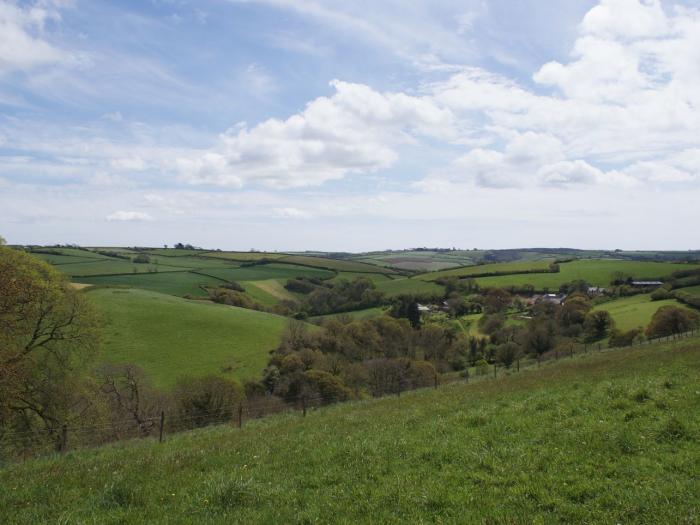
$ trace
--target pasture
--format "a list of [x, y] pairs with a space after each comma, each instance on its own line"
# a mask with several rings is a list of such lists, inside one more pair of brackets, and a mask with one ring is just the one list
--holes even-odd
[[532, 270], [547, 270], [553, 259], [548, 260], [532, 261], [524, 261], [505, 263], [496, 263], [473, 266], [424, 274], [414, 277], [416, 279], [431, 281], [441, 278], [454, 277], [466, 278], [472, 275], [501, 272], [512, 272], [510, 273], [524, 272]]
[[225, 425], [166, 437], [166, 443], [142, 440], [27, 461], [0, 470], [0, 509], [6, 525], [70, 521], [92, 523], [172, 523], [182, 517], [197, 523], [645, 523], [694, 523], [699, 512], [697, 392], [700, 388], [700, 349], [697, 338], [677, 343], [630, 348], [550, 362], [541, 367], [497, 379], [404, 393], [400, 398], [392, 397], [310, 410], [305, 418], [296, 412], [245, 423], [241, 430]]
[[208, 297], [207, 291], [202, 288], [208, 286], [213, 287], [221, 285], [223, 281], [213, 277], [197, 274], [187, 271], [174, 272], [144, 273], [107, 276], [80, 277], [72, 278], [75, 282], [94, 285], [112, 285], [135, 288], [182, 297], [188, 295], [199, 297]]
[[684, 306], [674, 299], [655, 301], [651, 301], [650, 294], [641, 294], [633, 296], [621, 298], [595, 306], [592, 311], [601, 310], [605, 310], [609, 312], [615, 322], [617, 328], [624, 331], [631, 330], [638, 327], [645, 328], [649, 323], [655, 312], [663, 306], [672, 305], [683, 308]]
[[278, 344], [288, 319], [271, 314], [199, 301], [194, 301], [138, 289], [99, 288], [86, 291], [105, 319], [105, 339], [102, 357], [106, 362], [138, 364], [157, 387], [170, 387], [182, 374], [193, 375], [219, 374], [239, 379], [258, 378], [267, 363], [268, 351]]
[[385, 293], [388, 297], [392, 297], [403, 294], [440, 294], [444, 293], [444, 287], [434, 283], [412, 278], [401, 278], [389, 281], [385, 281], [377, 283], [377, 289]]
[[522, 287], [526, 285], [533, 285], [537, 291], [556, 290], [564, 283], [576, 280], [585, 280], [589, 285], [607, 287], [619, 272], [625, 278], [630, 277], [643, 280], [654, 279], [661, 279], [678, 270], [694, 268], [699, 268], [700, 265], [694, 265], [673, 263], [619, 260], [599, 259], [585, 259], [560, 264], [560, 272], [550, 273], [519, 274], [476, 278], [477, 283], [483, 287]]

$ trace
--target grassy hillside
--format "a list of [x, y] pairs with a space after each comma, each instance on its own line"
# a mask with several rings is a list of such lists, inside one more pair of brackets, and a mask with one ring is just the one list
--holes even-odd
[[416, 279], [402, 278], [389, 281], [377, 282], [377, 289], [385, 293], [389, 297], [405, 294], [440, 294], [444, 293], [444, 287], [431, 282], [424, 281]]
[[170, 386], [180, 374], [199, 375], [222, 373], [222, 368], [231, 367], [231, 371], [224, 374], [239, 378], [258, 377], [267, 362], [269, 350], [275, 347], [287, 322], [285, 318], [260, 312], [196, 301], [190, 301], [176, 297], [142, 290], [99, 288], [87, 292], [102, 312], [106, 321], [104, 359], [110, 362], [139, 364], [158, 386]]
[[695, 265], [655, 262], [595, 259], [594, 259], [580, 260], [560, 264], [560, 272], [554, 273], [521, 274], [478, 278], [477, 282], [484, 287], [497, 287], [520, 286], [531, 284], [538, 290], [548, 289], [553, 290], [558, 289], [561, 284], [575, 280], [584, 280], [591, 285], [598, 286], [608, 286], [616, 272], [621, 272], [626, 276], [630, 276], [637, 279], [645, 279], [662, 278], [669, 275], [675, 271], [680, 270], [700, 267]]
[[546, 270], [554, 259], [549, 259], [542, 261], [522, 261], [506, 263], [499, 263], [487, 264], [429, 273], [414, 277], [417, 279], [433, 281], [439, 278], [449, 277], [453, 276], [462, 277], [487, 273], [504, 272], [514, 272], [534, 270]]
[[343, 405], [310, 412], [306, 419], [295, 413], [247, 423], [242, 430], [225, 426], [169, 437], [165, 444], [141, 441], [26, 462], [0, 470], [0, 510], [6, 524], [51, 522], [130, 523], [553, 523], [695, 523], [700, 509], [697, 473], [700, 468], [700, 423], [697, 418], [700, 383], [700, 349], [697, 339], [680, 343], [640, 347], [564, 360], [499, 380], [407, 393], [401, 397]]
[[593, 310], [606, 310], [610, 313], [614, 320], [617, 328], [623, 330], [630, 330], [639, 327], [645, 328], [649, 323], [655, 312], [663, 306], [672, 305], [683, 308], [685, 307], [674, 299], [658, 301], [651, 301], [649, 294], [642, 294], [618, 299], [613, 301], [601, 304], [593, 308]]
[[212, 277], [193, 273], [186, 271], [179, 272], [167, 272], [136, 274], [128, 274], [112, 276], [102, 276], [73, 278], [74, 282], [96, 285], [113, 285], [130, 287], [178, 296], [188, 295], [203, 297], [207, 297], [207, 292], [200, 287], [205, 286], [216, 286], [221, 284], [222, 280]]

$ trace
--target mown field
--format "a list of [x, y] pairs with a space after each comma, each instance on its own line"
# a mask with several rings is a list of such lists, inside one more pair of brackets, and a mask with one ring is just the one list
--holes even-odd
[[297, 412], [246, 423], [241, 431], [228, 425], [167, 437], [165, 444], [144, 440], [29, 461], [0, 469], [0, 515], [4, 524], [81, 522], [90, 523], [577, 523], [695, 523], [700, 513], [700, 422], [697, 416], [700, 405], [700, 346], [697, 338], [682, 342], [583, 355], [499, 379], [406, 393], [400, 397], [353, 403], [310, 411], [305, 419]]
[[102, 358], [109, 362], [138, 364], [158, 387], [170, 387], [181, 374], [194, 375], [219, 374], [237, 378], [258, 378], [268, 359], [268, 351], [276, 347], [288, 319], [271, 314], [199, 301], [193, 301], [158, 293], [136, 289], [99, 288], [89, 290], [87, 294], [102, 314], [105, 321], [105, 338]]
[[617, 328], [625, 331], [640, 327], [646, 328], [654, 314], [658, 309], [664, 306], [671, 305], [682, 308], [687, 308], [674, 299], [655, 301], [651, 301], [650, 294], [641, 294], [633, 296], [621, 298], [595, 306], [592, 310], [607, 310], [611, 315], [615, 322]]

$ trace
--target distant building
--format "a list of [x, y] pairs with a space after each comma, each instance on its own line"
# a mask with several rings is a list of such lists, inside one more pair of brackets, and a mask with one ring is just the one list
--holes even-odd
[[633, 281], [632, 280], [631, 285], [637, 287], [658, 287], [663, 285], [664, 283], [660, 281]]
[[599, 287], [588, 287], [586, 292], [590, 295], [599, 295], [605, 292], [607, 288]]
[[429, 312], [431, 310], [429, 306], [420, 304], [417, 304], [418, 311], [422, 313]]
[[565, 299], [565, 295], [549, 293], [538, 296], [534, 296], [534, 302], [537, 303], [546, 302], [559, 305], [563, 303]]

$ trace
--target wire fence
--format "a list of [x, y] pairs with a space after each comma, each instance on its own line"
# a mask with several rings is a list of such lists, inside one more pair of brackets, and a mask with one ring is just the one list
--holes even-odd
[[[302, 418], [310, 411], [332, 404], [349, 400], [331, 392], [321, 393], [301, 393], [288, 399], [272, 396], [263, 396], [250, 399], [241, 399], [232, 404], [227, 404], [194, 413], [163, 409], [147, 415], [134, 413], [126, 417], [115, 417], [89, 424], [65, 424], [40, 432], [31, 429], [14, 431], [0, 429], [0, 446], [14, 451], [15, 459], [22, 459], [50, 452], [60, 452], [137, 438], [151, 438], [163, 443], [169, 435], [202, 427], [226, 424], [240, 429], [249, 421], [283, 413], [299, 413]], [[407, 391], [438, 387], [459, 382], [468, 383], [497, 379], [541, 366], [545, 363], [587, 354], [654, 344], [674, 342], [700, 335], [700, 328], [690, 331], [657, 338], [641, 340], [625, 346], [611, 346], [607, 343], [574, 343], [548, 352], [539, 356], [516, 359], [508, 366], [494, 363], [468, 368], [458, 373], [436, 374], [429, 383], [424, 379], [419, 385], [411, 384], [400, 375], [388, 378], [382, 388], [375, 390], [375, 397], [398, 396]]]

